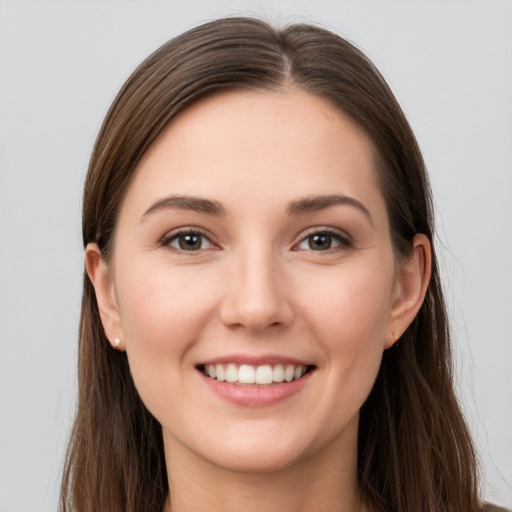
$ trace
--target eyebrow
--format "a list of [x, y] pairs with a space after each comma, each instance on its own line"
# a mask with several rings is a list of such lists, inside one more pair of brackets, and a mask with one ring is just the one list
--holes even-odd
[[291, 202], [286, 210], [289, 215], [301, 215], [313, 212], [317, 212], [336, 205], [346, 205], [354, 207], [360, 210], [368, 219], [373, 226], [373, 220], [369, 211], [361, 202], [354, 198], [349, 196], [335, 194], [333, 195], [321, 195], [308, 197]]
[[179, 209], [183, 209], [218, 217], [225, 215], [225, 210], [219, 202], [212, 200], [197, 197], [180, 195], [174, 195], [159, 200], [148, 208], [141, 217], [141, 222], [148, 216], [160, 210]]
[[[177, 209], [183, 209], [218, 217], [224, 216], [226, 213], [224, 207], [217, 201], [198, 197], [181, 195], [174, 195], [159, 200], [149, 207], [141, 217], [141, 222], [148, 216], [160, 210]], [[336, 195], [323, 195], [307, 197], [290, 202], [287, 208], [287, 214], [291, 216], [298, 215], [303, 215], [308, 213], [320, 211], [336, 205], [346, 205], [354, 207], [360, 210], [368, 219], [373, 226], [373, 220], [369, 211], [362, 203], [354, 198], [347, 196], [335, 194]]]

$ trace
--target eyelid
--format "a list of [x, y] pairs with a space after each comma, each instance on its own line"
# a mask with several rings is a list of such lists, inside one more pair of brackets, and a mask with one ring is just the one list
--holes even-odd
[[[160, 239], [159, 244], [173, 251], [185, 253], [196, 253], [202, 251], [216, 249], [220, 249], [219, 245], [214, 242], [210, 233], [203, 228], [196, 226], [183, 226], [172, 230], [168, 232]], [[336, 228], [325, 226], [314, 226], [307, 229], [300, 234], [297, 241], [292, 245], [292, 250], [302, 250], [297, 246], [308, 238], [316, 234], [327, 234], [337, 239], [340, 244], [324, 251], [315, 251], [327, 253], [345, 249], [353, 247], [353, 243], [351, 237], [344, 231]], [[174, 247], [170, 246], [170, 242], [182, 235], [188, 234], [193, 234], [201, 236], [208, 240], [211, 246], [207, 248], [187, 251]]]
[[301, 233], [297, 242], [293, 244], [292, 250], [303, 250], [298, 248], [299, 243], [300, 244], [310, 237], [317, 234], [327, 234], [337, 239], [340, 243], [339, 245], [323, 251], [314, 251], [317, 252], [322, 252], [327, 253], [345, 249], [353, 247], [353, 242], [349, 234], [342, 230], [336, 228], [325, 226], [315, 226], [309, 228]]
[[[212, 236], [204, 229], [197, 226], [185, 226], [174, 229], [167, 233], [160, 239], [159, 244], [160, 245], [176, 252], [192, 254], [207, 250], [217, 249], [220, 247], [212, 240]], [[192, 250], [188, 251], [177, 248], [170, 245], [172, 241], [180, 236], [192, 234], [201, 236], [208, 240], [210, 247], [204, 249]]]

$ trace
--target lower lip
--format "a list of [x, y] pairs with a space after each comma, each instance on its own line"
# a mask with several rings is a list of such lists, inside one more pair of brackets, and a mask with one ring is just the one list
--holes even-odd
[[291, 382], [278, 383], [268, 386], [259, 387], [257, 386], [243, 386], [210, 378], [200, 373], [209, 389], [226, 401], [230, 402], [237, 405], [249, 407], [263, 407], [272, 405], [282, 401], [298, 393], [309, 382], [311, 375], [315, 372], [311, 371], [300, 378]]

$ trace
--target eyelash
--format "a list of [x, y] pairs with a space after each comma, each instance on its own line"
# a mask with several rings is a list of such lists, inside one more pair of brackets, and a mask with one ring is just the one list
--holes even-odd
[[[298, 243], [293, 246], [292, 250], [296, 251], [301, 250], [310, 250], [314, 252], [332, 253], [342, 251], [351, 248], [353, 245], [350, 239], [341, 232], [331, 229], [323, 228], [325, 229], [311, 228], [311, 230], [305, 234]], [[189, 253], [193, 254], [203, 250], [208, 250], [217, 248], [205, 232], [197, 228], [192, 229], [186, 228], [172, 233], [163, 237], [160, 244], [168, 249], [183, 253]], [[180, 238], [187, 236], [200, 237], [208, 242], [209, 247], [202, 247], [204, 241], [201, 241], [201, 247], [189, 250], [182, 247], [173, 247], [172, 242], [180, 243]], [[331, 241], [336, 241], [337, 245], [330, 247], [316, 251], [312, 249], [308, 240], [315, 236], [325, 236], [330, 237]], [[309, 247], [304, 249], [299, 246], [304, 243], [308, 243]]]
[[[186, 228], [181, 230], [173, 232], [163, 237], [160, 243], [163, 246], [168, 248], [168, 249], [183, 253], [189, 253], [193, 254], [199, 252], [197, 251], [212, 249], [216, 248], [215, 244], [211, 241], [207, 234], [198, 228]], [[200, 237], [204, 240], [207, 240], [210, 246], [206, 248], [201, 247], [197, 249], [188, 250], [180, 247], [175, 247], [170, 244], [175, 241], [179, 242], [180, 238], [187, 236], [193, 236]], [[203, 245], [203, 242], [200, 243]]]
[[330, 237], [331, 241], [335, 241], [339, 244], [323, 250], [314, 251], [311, 247], [303, 250], [310, 250], [313, 252], [321, 252], [331, 254], [329, 253], [339, 252], [353, 247], [352, 242], [347, 235], [340, 231], [329, 228], [311, 228], [301, 239], [298, 243], [294, 245], [294, 250], [301, 250], [300, 245], [309, 241], [313, 236], [326, 236]]

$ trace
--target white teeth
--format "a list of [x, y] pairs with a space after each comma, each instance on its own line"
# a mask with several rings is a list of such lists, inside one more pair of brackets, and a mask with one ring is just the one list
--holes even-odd
[[[223, 366], [219, 364], [217, 364], [216, 367], [216, 379], [219, 381], [224, 381], [225, 379], [225, 371]], [[211, 377], [212, 377], [211, 373], [210, 376]]]
[[273, 381], [279, 383], [279, 382], [283, 382], [284, 378], [284, 369], [282, 365], [279, 364], [274, 367], [273, 372]]
[[238, 372], [238, 382], [246, 384], [254, 384], [256, 381], [256, 371], [254, 367], [249, 365], [244, 364], [239, 367]]
[[226, 369], [225, 378], [226, 376], [226, 381], [232, 383], [232, 382], [236, 382], [238, 379], [238, 371], [237, 367], [233, 364], [228, 364]]
[[204, 373], [211, 378], [221, 381], [226, 381], [230, 383], [268, 385], [274, 383], [291, 382], [300, 378], [306, 373], [307, 367], [303, 365], [286, 365], [278, 364], [274, 366], [270, 365], [261, 365], [256, 367], [251, 365], [245, 364], [238, 366], [232, 362], [226, 365], [220, 364], [209, 364], [204, 367]]
[[284, 373], [284, 380], [288, 381], [286, 382], [290, 382], [292, 381], [294, 376], [295, 368], [293, 365], [288, 365], [285, 370]]
[[259, 384], [271, 384], [273, 381], [273, 373], [272, 369], [270, 365], [264, 365], [262, 366], [258, 366], [256, 370], [256, 383]]

